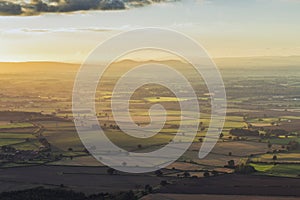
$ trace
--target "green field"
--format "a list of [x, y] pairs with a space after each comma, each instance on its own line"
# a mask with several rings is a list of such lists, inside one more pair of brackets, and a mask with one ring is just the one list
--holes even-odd
[[277, 157], [276, 161], [279, 162], [295, 162], [299, 161], [300, 153], [279, 153], [275, 154], [265, 154], [261, 155], [258, 157], [251, 159], [253, 160], [265, 162], [273, 162], [273, 156], [276, 155]]
[[172, 97], [151, 97], [147, 98], [144, 98], [145, 100], [152, 103], [165, 102], [174, 102], [178, 101], [176, 102], [182, 101], [186, 101], [187, 99]]
[[287, 138], [276, 138], [268, 139], [268, 142], [269, 140], [271, 144], [286, 145], [290, 142], [293, 141], [295, 141], [300, 142], [300, 138], [298, 137], [294, 137], [290, 136]]
[[40, 146], [41, 146], [41, 143], [36, 139], [32, 139], [34, 140], [26, 141], [23, 140], [23, 142], [16, 144], [10, 145], [13, 147], [17, 149], [18, 150], [31, 150], [38, 151]]
[[34, 127], [34, 125], [30, 123], [7, 123], [9, 124], [0, 125], [0, 129], [12, 129], [23, 128], [27, 128]]
[[250, 164], [259, 172], [257, 173], [262, 173], [268, 175], [276, 176], [293, 177], [299, 177], [300, 173], [300, 165], [298, 164], [275, 164], [277, 165], [269, 164]]
[[29, 138], [27, 139], [35, 138], [35, 136], [31, 133], [22, 133], [6, 132], [0, 132], [0, 140], [5, 139], [25, 139]]
[[21, 138], [22, 139], [18, 138], [11, 138], [5, 139], [1, 138], [0, 141], [0, 146], [11, 145], [20, 143], [25, 142], [25, 140]]

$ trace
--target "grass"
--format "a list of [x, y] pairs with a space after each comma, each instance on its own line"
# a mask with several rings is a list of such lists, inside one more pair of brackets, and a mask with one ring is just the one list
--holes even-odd
[[0, 125], [0, 129], [12, 129], [23, 128], [27, 128], [34, 127], [33, 124], [29, 123], [8, 123], [10, 124]]
[[21, 144], [17, 144], [11, 145], [18, 150], [37, 150], [35, 151], [39, 150], [39, 148], [41, 144], [36, 138], [35, 140], [31, 140], [27, 142], [19, 143]]
[[3, 163], [1, 166], [1, 168], [7, 168], [20, 167], [29, 166], [33, 166], [37, 164], [29, 163]]
[[13, 138], [3, 139], [4, 138], [0, 139], [0, 146], [11, 145], [21, 143], [25, 141], [24, 139], [17, 138]]
[[243, 128], [246, 124], [243, 122], [228, 121], [225, 121], [224, 128], [226, 129], [227, 128], [231, 129], [232, 128]]
[[30, 133], [11, 133], [3, 132], [5, 133], [0, 133], [0, 140], [5, 139], [23, 139], [30, 138], [28, 139], [35, 138], [35, 136]]
[[268, 175], [276, 176], [291, 177], [298, 177], [300, 174], [300, 165], [296, 164], [275, 164], [277, 165], [269, 164], [250, 164], [259, 172], [257, 173], [262, 173]]
[[145, 139], [141, 139], [128, 136], [128, 135], [123, 133], [119, 131], [113, 130], [106, 130], [105, 133], [109, 138], [109, 139], [120, 147], [128, 150], [133, 149], [133, 150], [137, 149], [137, 145], [142, 145], [142, 147], [143, 149], [147, 147], [147, 149], [152, 146], [161, 144], [165, 143], [169, 143], [170, 139], [174, 138], [173, 137], [172, 135], [162, 134], [158, 134], [150, 138]]
[[[266, 123], [277, 122], [279, 118], [256, 118], [254, 119], [248, 119], [248, 122], [253, 123]], [[283, 120], [282, 118], [281, 120]]]
[[69, 158], [65, 158], [62, 160], [52, 162], [47, 164], [48, 165], [56, 165], [73, 166], [104, 166], [101, 163], [91, 156], [82, 156], [78, 157], [74, 157], [72, 160]]
[[84, 149], [84, 147], [76, 131], [64, 130], [60, 129], [56, 131], [45, 131], [43, 134], [51, 144], [55, 151], [60, 151], [65, 152], [63, 151], [68, 151], [69, 148], [71, 148], [75, 151], [79, 151]]
[[143, 98], [147, 101], [152, 103], [165, 102], [173, 102], [186, 101], [187, 99], [172, 97], [149, 97], [147, 98]]
[[74, 123], [70, 122], [65, 122], [45, 121], [41, 121], [43, 122], [38, 122], [40, 123], [44, 126], [46, 130], [43, 133], [43, 134], [51, 144], [54, 151], [64, 152], [68, 151], [69, 148], [71, 148], [75, 151], [82, 151], [84, 148], [83, 144], [82, 144], [78, 135], [75, 129]]
[[251, 164], [251, 166], [253, 166], [256, 170], [260, 172], [264, 172], [264, 173], [270, 170], [274, 167], [274, 165], [268, 164]]
[[300, 138], [296, 137], [291, 137], [287, 138], [283, 137], [285, 138], [278, 138], [268, 139], [268, 142], [269, 140], [271, 144], [286, 145], [291, 141], [295, 141], [300, 142]]
[[300, 116], [282, 116], [282, 119], [293, 120], [299, 120], [300, 118]]
[[[280, 154], [276, 154], [277, 158], [277, 161], [280, 162], [292, 162], [299, 161], [300, 153], [278, 153]], [[273, 154], [264, 154], [257, 158], [261, 161], [272, 162]]]

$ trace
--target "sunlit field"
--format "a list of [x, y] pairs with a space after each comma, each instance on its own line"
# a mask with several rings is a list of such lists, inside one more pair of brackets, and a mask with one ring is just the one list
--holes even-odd
[[[51, 181], [47, 181], [44, 176], [40, 176], [33, 182], [29, 181], [25, 184], [15, 184], [13, 188], [19, 190], [40, 186], [48, 187], [50, 182], [54, 187], [62, 184], [69, 189], [87, 193], [97, 193], [97, 188], [70, 182], [78, 176], [83, 177], [82, 184], [88, 183], [90, 174], [97, 176], [94, 184], [101, 184], [102, 179], [109, 179], [115, 188], [101, 187], [103, 192], [116, 192], [122, 189], [140, 191], [142, 186], [132, 183], [137, 181], [142, 185], [145, 181], [152, 184], [156, 191], [162, 191], [161, 181], [166, 181], [170, 184], [174, 184], [183, 179], [189, 178], [199, 179], [214, 176], [243, 173], [241, 166], [247, 166], [252, 167], [251, 175], [260, 176], [299, 178], [299, 131], [300, 117], [298, 95], [300, 88], [297, 80], [299, 75], [297, 68], [291, 66], [287, 72], [290, 76], [269, 72], [267, 68], [259, 70], [247, 68], [247, 76], [236, 68], [233, 73], [231, 68], [222, 65], [223, 60], [216, 60], [219, 64], [227, 90], [228, 106], [225, 124], [218, 142], [208, 156], [203, 159], [198, 158], [199, 150], [204, 141], [211, 120], [210, 107], [210, 98], [207, 94], [207, 89], [202, 80], [192, 76], [192, 83], [196, 90], [201, 112], [198, 121], [199, 125], [196, 136], [192, 145], [178, 160], [161, 171], [159, 175], [155, 172], [136, 177], [120, 172], [115, 172], [120, 178], [112, 177], [107, 167], [93, 157], [83, 145], [76, 130], [73, 120], [72, 107], [72, 88], [79, 65], [59, 63], [18, 63], [12, 64], [2, 63], [0, 67], [7, 69], [1, 70], [0, 77], [1, 98], [0, 125], [1, 166], [5, 171], [0, 176], [6, 179], [0, 182], [4, 186], [2, 192], [9, 188], [12, 180], [22, 183], [27, 177], [13, 175], [14, 169], [18, 166], [18, 173], [23, 171], [31, 176], [38, 170], [45, 168], [53, 173]], [[165, 88], [154, 85], [149, 85], [136, 91], [130, 101], [130, 113], [134, 122], [142, 126], [149, 124], [149, 106], [159, 103], [167, 109], [167, 118], [165, 125], [155, 136], [145, 139], [135, 138], [126, 134], [118, 128], [113, 116], [110, 103], [112, 96], [111, 90], [121, 70], [129, 69], [129, 65], [137, 65], [141, 62], [125, 60], [115, 63], [99, 85], [96, 94], [96, 115], [99, 122], [106, 135], [113, 143], [126, 150], [138, 153], [154, 151], [170, 143], [176, 134], [181, 131], [179, 128], [180, 122], [187, 126], [193, 124], [193, 120], [186, 119], [181, 122], [179, 102], [190, 100], [186, 98], [177, 98]], [[180, 61], [168, 61], [179, 69], [187, 68], [192, 70], [187, 64]], [[125, 186], [123, 181], [118, 181], [126, 177], [132, 182], [129, 186]], [[241, 64], [246, 60], [240, 59]], [[159, 198], [154, 195], [151, 199]], [[192, 74], [186, 70], [185, 74]], [[250, 130], [242, 133], [241, 130]], [[236, 77], [237, 72], [241, 75]]]

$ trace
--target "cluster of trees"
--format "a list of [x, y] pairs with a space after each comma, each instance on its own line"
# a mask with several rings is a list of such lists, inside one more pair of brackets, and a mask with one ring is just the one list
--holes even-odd
[[235, 173], [244, 174], [250, 174], [256, 172], [255, 168], [252, 166], [248, 164], [241, 164], [237, 166], [236, 165], [235, 172]]
[[237, 165], [236, 165], [234, 160], [229, 160], [227, 165], [224, 166], [224, 167], [232, 169], [234, 169], [235, 173], [242, 174], [250, 174], [256, 172], [255, 168], [253, 166], [249, 165], [249, 160], [248, 160], [245, 162], [241, 163]]
[[3, 145], [5, 146], [1, 146], [1, 150], [4, 152], [15, 153], [16, 151], [17, 150], [13, 147], [9, 145]]
[[290, 141], [287, 146], [287, 150], [292, 150], [290, 151], [295, 150], [296, 150], [300, 148], [300, 146], [298, 142], [296, 141]]
[[235, 128], [230, 130], [230, 134], [234, 136], [240, 137], [251, 136], [259, 136], [263, 139], [268, 138], [282, 136], [282, 135], [287, 136], [291, 135], [288, 131], [280, 129], [268, 129], [263, 131], [266, 132], [262, 134], [258, 131], [260, 130], [247, 129], [243, 128]]
[[231, 129], [230, 132], [231, 135], [240, 137], [247, 136], [259, 136], [259, 131], [257, 130], [252, 130], [241, 128], [233, 128], [235, 129]]
[[264, 134], [262, 137], [267, 138], [269, 138], [273, 136], [277, 137], [281, 135], [288, 136], [289, 134], [289, 132], [285, 130], [279, 129], [271, 129], [266, 130], [265, 136]]

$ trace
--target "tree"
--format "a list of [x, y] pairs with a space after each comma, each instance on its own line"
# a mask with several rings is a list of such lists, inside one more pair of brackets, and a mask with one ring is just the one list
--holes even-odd
[[155, 170], [155, 175], [158, 176], [162, 176], [163, 174], [161, 170], [157, 170], [156, 172]]
[[299, 149], [299, 143], [296, 141], [290, 141], [288, 144], [287, 148], [289, 149], [287, 150], [294, 150]]
[[272, 159], [274, 161], [278, 160], [277, 159], [277, 155], [274, 155]]
[[184, 172], [183, 176], [186, 177], [190, 177], [191, 176], [189, 172], [185, 171], [187, 172]]
[[273, 146], [272, 145], [271, 143], [268, 143], [268, 147], [269, 149]]
[[245, 174], [250, 174], [256, 172], [255, 168], [253, 166], [246, 164], [241, 164], [240, 166], [239, 164], [235, 170], [236, 173]]
[[110, 167], [107, 171], [107, 172], [109, 175], [113, 175], [116, 171], [115, 169], [111, 168]]
[[231, 135], [239, 137], [248, 136], [259, 136], [259, 131], [257, 130], [252, 130], [241, 128], [233, 128], [235, 129], [231, 129], [230, 132]]
[[205, 172], [204, 172], [203, 176], [205, 177], [209, 177], [210, 175], [211, 174], [207, 171]]
[[212, 173], [213, 176], [218, 176], [219, 174], [217, 171], [213, 170]]
[[271, 122], [271, 125], [274, 126], [275, 124], [275, 122]]
[[230, 160], [229, 162], [228, 160], [228, 167], [231, 168], [235, 168], [235, 161], [234, 160]]
[[152, 193], [153, 191], [152, 185], [151, 187], [148, 183], [146, 186], [145, 184], [145, 192], [148, 193]]
[[165, 180], [162, 180], [160, 183], [161, 186], [165, 186], [169, 183]]
[[224, 134], [222, 132], [220, 135], [221, 140], [224, 136]]

